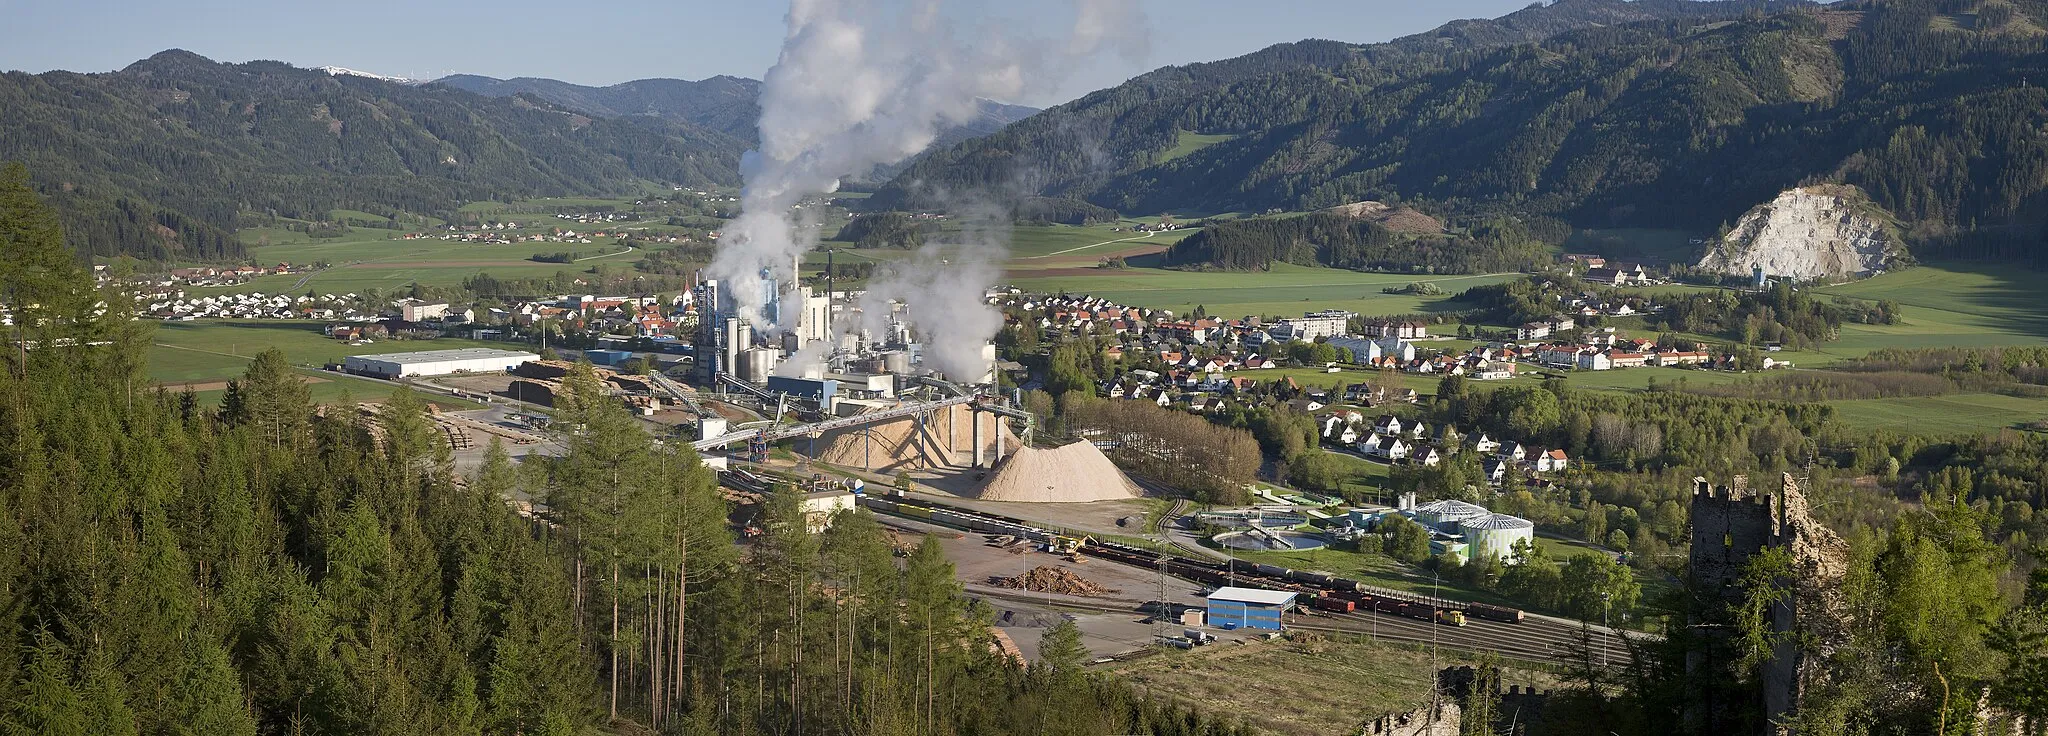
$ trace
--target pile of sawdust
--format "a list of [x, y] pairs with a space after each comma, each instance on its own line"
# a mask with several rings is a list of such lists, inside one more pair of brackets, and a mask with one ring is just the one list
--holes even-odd
[[1023, 448], [1005, 460], [980, 491], [979, 499], [992, 501], [1078, 503], [1139, 497], [1139, 488], [1097, 448], [1089, 442], [1081, 441], [1051, 449]]
[[[974, 431], [972, 411], [967, 406], [955, 405], [934, 413], [920, 422], [915, 416], [879, 424], [827, 433], [820, 440], [816, 459], [823, 463], [883, 472], [969, 468], [973, 462]], [[1011, 431], [1007, 419], [998, 422], [986, 415], [980, 417], [984, 463], [992, 461], [997, 441], [992, 435], [998, 425], [1005, 454], [1022, 445]]]
[[1117, 593], [1121, 590], [1106, 587], [1081, 577], [1063, 567], [1038, 566], [1019, 576], [993, 578], [989, 583], [996, 587], [1066, 595], [1104, 595]]

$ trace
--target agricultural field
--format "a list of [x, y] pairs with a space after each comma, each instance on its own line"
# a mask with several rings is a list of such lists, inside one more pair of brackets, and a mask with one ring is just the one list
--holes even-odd
[[[1028, 291], [1084, 293], [1132, 306], [1163, 308], [1184, 315], [1200, 304], [1210, 315], [1235, 317], [1244, 315], [1283, 316], [1324, 309], [1343, 309], [1369, 315], [1397, 315], [1451, 310], [1449, 298], [1469, 287], [1502, 282], [1518, 276], [1511, 274], [1438, 276], [1371, 273], [1277, 263], [1265, 272], [1199, 272], [1170, 270], [1137, 265], [1123, 269], [1067, 269], [1036, 274], [1014, 269], [1010, 274], [1012, 285]], [[1381, 293], [1383, 289], [1415, 282], [1434, 282], [1446, 293], [1438, 296]]]
[[[1291, 378], [1304, 387], [1319, 387], [1324, 388], [1359, 383], [1379, 384], [1388, 380], [1378, 371], [1359, 370], [1354, 367], [1335, 373], [1313, 368], [1282, 368], [1226, 371], [1226, 377], [1248, 377], [1264, 382], [1269, 382], [1283, 378]], [[1440, 380], [1438, 376], [1407, 373], [1396, 373], [1393, 377], [1392, 385], [1403, 388], [1412, 388], [1426, 396], [1434, 393]]]
[[[1155, 221], [1159, 218], [1147, 218], [1143, 220], [1127, 219], [1112, 223], [1083, 226], [1067, 225], [1022, 225], [1013, 227], [1006, 233], [991, 233], [981, 240], [1004, 243], [1010, 270], [1026, 272], [1077, 266], [1092, 267], [1105, 257], [1137, 251], [1154, 252], [1196, 232], [1193, 228], [1162, 232], [1134, 232], [1129, 229], [1132, 225]], [[867, 256], [877, 260], [891, 260], [909, 255], [909, 251], [886, 249], [852, 249], [850, 242], [827, 240], [823, 245], [842, 249], [841, 255]], [[960, 238], [960, 227], [948, 224], [933, 239]]]
[[[1714, 385], [1749, 379], [1754, 376], [1738, 373], [1688, 368], [1643, 366], [1643, 367], [1601, 371], [1544, 371], [1564, 375], [1568, 385], [1579, 388], [1630, 391], [1647, 389], [1653, 383], [1662, 388], [1676, 388], [1682, 386]], [[1523, 365], [1516, 381], [1538, 380], [1535, 366]], [[1499, 385], [1485, 382], [1473, 382], [1475, 386]]]
[[190, 290], [195, 294], [256, 292], [301, 294], [309, 290], [325, 293], [360, 293], [372, 288], [388, 291], [417, 283], [432, 286], [453, 286], [485, 270], [501, 278], [549, 277], [563, 271], [580, 272], [602, 263], [629, 264], [644, 255], [637, 250], [587, 258], [574, 264], [542, 263], [529, 260], [534, 254], [576, 250], [594, 253], [614, 246], [611, 242], [571, 243], [538, 242], [487, 244], [433, 239], [403, 240], [399, 231], [358, 227], [338, 238], [312, 238], [302, 233], [278, 229], [245, 229], [241, 235], [251, 244], [251, 259], [259, 264], [327, 262], [331, 266], [319, 272], [264, 276], [233, 287]]
[[[1161, 654], [1104, 666], [1140, 687], [1205, 712], [1243, 721], [1261, 733], [1296, 736], [1359, 732], [1363, 723], [1379, 716], [1407, 711], [1425, 702], [1434, 681], [1434, 666], [1450, 666], [1470, 662], [1464, 654], [1444, 651], [1436, 658], [1426, 648], [1371, 641], [1364, 637], [1297, 634], [1289, 640], [1206, 647], [1188, 651], [1169, 650]], [[1553, 688], [1554, 680], [1542, 674], [1508, 671], [1502, 683]]]
[[[226, 381], [239, 377], [256, 354], [273, 347], [280, 350], [311, 379], [314, 401], [333, 401], [345, 392], [359, 399], [377, 399], [389, 395], [391, 384], [372, 380], [362, 380], [314, 370], [327, 363], [341, 361], [345, 356], [422, 350], [485, 347], [517, 349], [521, 346], [445, 338], [428, 341], [386, 341], [354, 346], [321, 335], [319, 324], [303, 322], [239, 321], [166, 322], [155, 328], [148, 357], [148, 378], [174, 391], [190, 387], [204, 400], [216, 400]], [[452, 404], [451, 400], [435, 397], [437, 403]]]
[[1836, 420], [1852, 426], [1885, 429], [1902, 433], [1929, 436], [1945, 436], [2023, 428], [2028, 423], [2048, 419], [2048, 399], [2020, 397], [1988, 393], [1964, 393], [1955, 395], [1836, 401], [1828, 403], [1836, 409]]
[[1910, 268], [1851, 283], [1823, 288], [1819, 292], [1869, 300], [1888, 299], [1903, 305], [1905, 325], [1845, 325], [1840, 340], [1825, 344], [1817, 353], [1834, 359], [1859, 356], [1879, 348], [1976, 347], [2041, 343], [2048, 340], [2048, 293], [2039, 288], [2048, 274], [2012, 266], [1965, 263], [1943, 263]]

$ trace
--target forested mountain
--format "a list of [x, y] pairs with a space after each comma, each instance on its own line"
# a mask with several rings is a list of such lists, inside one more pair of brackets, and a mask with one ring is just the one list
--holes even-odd
[[721, 75], [697, 81], [665, 78], [642, 79], [604, 87], [585, 86], [552, 79], [528, 77], [501, 79], [476, 75], [461, 74], [435, 79], [432, 83], [493, 97], [528, 95], [566, 108], [604, 117], [646, 115], [693, 123], [750, 142], [757, 138], [755, 127], [760, 112], [756, 102], [760, 86], [759, 80]]
[[[1565, 0], [1549, 5], [1538, 4], [1498, 19], [1457, 20], [1435, 30], [1379, 44], [1362, 45], [1316, 39], [1277, 45], [1241, 57], [1175, 67], [1165, 67], [1048, 110], [1000, 133], [932, 153], [880, 192], [878, 204], [917, 207], [927, 185], [981, 185], [1022, 180], [1048, 194], [1089, 196], [1107, 207], [1114, 197], [1094, 197], [1114, 176], [1168, 161], [1183, 132], [1237, 135], [1278, 126], [1303, 115], [1314, 100], [1287, 97], [1294, 90], [1270, 89], [1256, 99], [1240, 97], [1294, 76], [1329, 79], [1340, 70], [1354, 76], [1346, 85], [1363, 88], [1444, 68], [1478, 50], [1538, 41], [1568, 30], [1660, 19], [1722, 17], [1805, 4], [1799, 0]], [[1228, 103], [1234, 107], [1227, 112], [1207, 109]]]
[[[1828, 180], [1859, 185], [1934, 247], [1977, 253], [2009, 252], [2040, 240], [2039, 221], [2048, 210], [2048, 91], [2048, 4], [2035, 0], [1875, 0], [1832, 5], [1564, 0], [1492, 21], [1454, 24], [1428, 34], [1370, 47], [1308, 40], [1221, 62], [1160, 70], [1048, 111], [994, 135], [935, 152], [875, 195], [876, 202], [915, 207], [923, 190], [1023, 181], [1038, 194], [1079, 198], [1120, 211], [1313, 209], [1366, 199], [1421, 202], [1448, 216], [1553, 215], [1580, 227], [1627, 226], [1714, 228], [1790, 186]], [[1961, 228], [1987, 237], [1946, 237]]]
[[244, 212], [323, 220], [331, 209], [431, 213], [482, 199], [636, 192], [648, 181], [693, 185], [736, 184], [741, 140], [691, 123], [639, 117], [608, 119], [579, 114], [528, 98], [490, 98], [444, 87], [422, 87], [298, 68], [277, 62], [223, 64], [174, 49], [111, 73], [0, 74], [0, 160], [27, 161], [38, 185], [62, 210], [73, 248], [96, 255], [127, 253], [155, 259], [236, 257], [243, 251], [232, 234]]
[[[697, 81], [666, 78], [641, 79], [604, 87], [585, 86], [551, 79], [525, 77], [506, 80], [467, 74], [440, 78], [433, 83], [491, 96], [530, 95], [562, 107], [605, 117], [647, 115], [694, 124], [719, 131], [752, 144], [757, 141], [759, 80], [721, 75]], [[935, 145], [942, 146], [992, 133], [1039, 111], [1035, 108], [981, 100], [977, 120], [943, 131]]]

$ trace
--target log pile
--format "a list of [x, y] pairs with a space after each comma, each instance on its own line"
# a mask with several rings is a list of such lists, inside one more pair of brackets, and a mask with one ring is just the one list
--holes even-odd
[[990, 583], [996, 587], [1054, 594], [1087, 596], [1115, 594], [1122, 591], [1104, 586], [1083, 578], [1063, 567], [1053, 566], [1038, 566], [1019, 576], [993, 578]]

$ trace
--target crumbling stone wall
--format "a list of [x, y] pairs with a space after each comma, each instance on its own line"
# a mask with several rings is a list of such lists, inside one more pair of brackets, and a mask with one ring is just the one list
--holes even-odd
[[1840, 592], [1849, 557], [1846, 543], [1834, 532], [1812, 518], [1799, 482], [1787, 472], [1777, 495], [1749, 493], [1745, 478], [1739, 475], [1731, 486], [1712, 487], [1704, 478], [1696, 478], [1691, 510], [1692, 540], [1690, 559], [1694, 580], [1733, 604], [1745, 595], [1739, 584], [1745, 568], [1754, 556], [1769, 548], [1788, 548], [1792, 558], [1791, 600], [1776, 607], [1771, 614], [1775, 633], [1798, 632], [1782, 639], [1762, 674], [1765, 716], [1775, 723], [1796, 710], [1801, 697], [1827, 676], [1825, 659], [1848, 639], [1848, 611]]
[[1409, 712], [1383, 716], [1368, 723], [1361, 731], [1361, 736], [1459, 736], [1462, 724], [1461, 708], [1454, 699], [1440, 694], [1432, 697], [1431, 702]]

